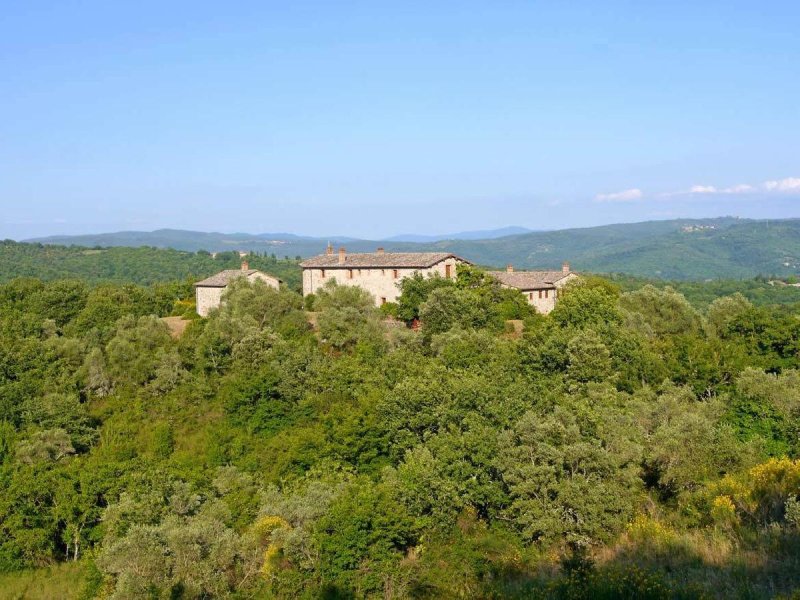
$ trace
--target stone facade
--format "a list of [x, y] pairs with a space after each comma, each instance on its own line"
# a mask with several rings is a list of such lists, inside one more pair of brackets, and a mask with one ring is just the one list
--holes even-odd
[[503, 287], [519, 289], [525, 296], [529, 303], [541, 314], [547, 314], [553, 310], [557, 302], [560, 288], [579, 276], [571, 271], [568, 263], [564, 263], [561, 271], [515, 271], [510, 264], [506, 271], [489, 273], [498, 279]]
[[562, 279], [555, 283], [553, 287], [535, 290], [521, 290], [528, 300], [529, 304], [533, 305], [540, 314], [547, 314], [554, 309], [558, 298], [559, 288], [563, 287], [568, 282], [579, 277], [572, 272], [569, 276]]
[[195, 287], [196, 297], [196, 311], [201, 317], [207, 317], [211, 310], [219, 307], [221, 303], [221, 298], [222, 294], [226, 288], [212, 287]]
[[247, 263], [243, 262], [241, 270], [225, 270], [195, 284], [196, 302], [196, 311], [200, 316], [205, 317], [214, 309], [218, 308], [222, 302], [222, 296], [228, 285], [237, 278], [243, 277], [252, 282], [258, 280], [263, 281], [272, 288], [279, 289], [281, 281], [273, 276], [254, 269], [249, 269]]
[[373, 295], [377, 307], [388, 302], [395, 302], [400, 294], [399, 283], [405, 278], [419, 272], [425, 276], [436, 274], [446, 278], [456, 278], [456, 265], [468, 262], [450, 253], [385, 253], [380, 249], [374, 253], [347, 254], [342, 248], [336, 256], [329, 246], [327, 254], [317, 256], [301, 263], [303, 270], [303, 296], [315, 293], [327, 283], [332, 280], [341, 285], [359, 286]]

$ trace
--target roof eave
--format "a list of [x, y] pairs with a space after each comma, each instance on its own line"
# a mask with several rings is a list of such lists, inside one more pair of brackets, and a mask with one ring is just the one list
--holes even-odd
[[467, 264], [472, 265], [473, 263], [465, 259], [454, 254], [450, 253], [439, 260], [433, 262], [415, 265], [401, 264], [359, 265], [334, 263], [330, 265], [324, 264], [316, 264], [310, 263], [311, 259], [302, 262], [298, 265], [303, 269], [313, 268], [336, 269], [345, 269], [356, 268], [367, 269], [372, 268], [377, 269], [396, 268], [400, 269], [419, 268], [430, 268], [448, 259], [453, 258]]

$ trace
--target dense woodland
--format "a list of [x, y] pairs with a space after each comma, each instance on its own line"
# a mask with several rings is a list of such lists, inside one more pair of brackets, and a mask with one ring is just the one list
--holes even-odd
[[[503, 289], [476, 268], [461, 268], [457, 280], [405, 279], [399, 303], [379, 311], [359, 288], [333, 287], [305, 300], [295, 291], [239, 282], [229, 290], [224, 307], [207, 319], [194, 319], [181, 337], [173, 339], [160, 316], [191, 313], [191, 287], [186, 283], [134, 284], [100, 270], [84, 280], [13, 279], [0, 286], [0, 572], [0, 587], [9, 594], [36, 580], [43, 597], [104, 598], [500, 598], [791, 598], [800, 581], [800, 305], [754, 304], [737, 292], [693, 305], [674, 288], [647, 285], [623, 292], [612, 280], [588, 277], [568, 287], [550, 316], [535, 315], [519, 293]], [[193, 256], [200, 275], [210, 257]], [[418, 319], [419, 330], [402, 326]]]
[[[213, 255], [207, 251], [187, 252], [170, 249], [147, 247], [128, 248], [124, 247], [96, 248], [20, 243], [9, 240], [0, 241], [0, 284], [19, 277], [33, 277], [45, 280], [75, 278], [91, 285], [107, 283], [150, 285], [156, 283], [169, 283], [180, 281], [189, 284], [225, 269], [241, 268], [241, 261], [238, 251], [219, 252]], [[267, 271], [281, 279], [293, 290], [300, 285], [300, 272], [297, 266], [299, 257], [277, 256], [273, 253], [251, 253], [248, 258], [251, 268]]]

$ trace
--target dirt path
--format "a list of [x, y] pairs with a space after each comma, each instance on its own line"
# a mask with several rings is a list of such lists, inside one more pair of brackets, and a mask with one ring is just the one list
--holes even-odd
[[171, 336], [176, 339], [181, 337], [190, 321], [186, 320], [179, 316], [175, 316], [171, 317], [165, 317], [161, 319], [168, 327]]

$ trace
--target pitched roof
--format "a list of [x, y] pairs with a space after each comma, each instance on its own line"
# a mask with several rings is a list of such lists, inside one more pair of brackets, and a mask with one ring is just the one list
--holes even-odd
[[554, 283], [572, 274], [561, 271], [524, 271], [516, 272], [498, 271], [488, 272], [503, 284], [507, 286], [523, 290], [547, 289], [554, 288]]
[[242, 270], [240, 269], [231, 269], [227, 270], [224, 270], [194, 284], [197, 287], [225, 287], [236, 278], [244, 276], [248, 277], [257, 273], [273, 279], [279, 279], [275, 277], [259, 271], [255, 269]]
[[340, 264], [338, 253], [318, 255], [301, 262], [300, 266], [305, 268], [428, 268], [448, 258], [455, 258], [462, 262], [469, 262], [451, 253], [445, 252], [393, 253], [364, 253], [346, 254], [344, 264]]

